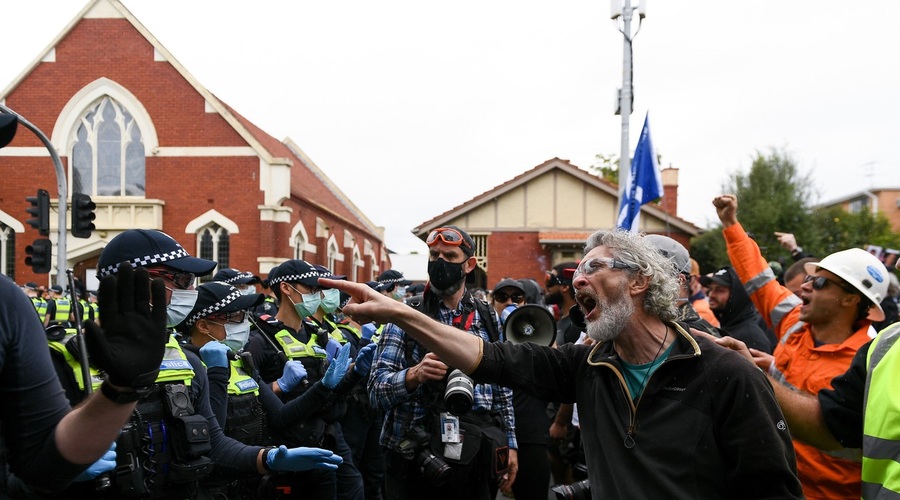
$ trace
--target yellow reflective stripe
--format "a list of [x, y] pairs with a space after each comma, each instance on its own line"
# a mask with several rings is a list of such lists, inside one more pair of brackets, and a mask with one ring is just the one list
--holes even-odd
[[186, 386], [190, 386], [192, 380], [194, 375], [193, 367], [188, 360], [174, 336], [170, 335], [165, 347], [165, 350], [159, 373], [156, 380], [156, 383], [178, 381], [183, 381]]
[[235, 395], [239, 395], [251, 393], [258, 396], [259, 392], [259, 387], [255, 380], [244, 370], [242, 361], [238, 359], [230, 361], [230, 372], [228, 388], [228, 394]]
[[286, 356], [290, 359], [306, 358], [310, 357], [321, 358], [327, 358], [327, 352], [316, 344], [317, 336], [316, 334], [311, 335], [309, 342], [305, 344], [296, 339], [286, 330], [281, 330], [274, 336], [284, 351]]

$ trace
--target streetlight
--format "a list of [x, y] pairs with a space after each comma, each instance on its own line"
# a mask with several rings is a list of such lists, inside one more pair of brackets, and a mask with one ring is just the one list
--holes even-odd
[[[630, 170], [629, 123], [633, 100], [632, 71], [632, 41], [639, 31], [642, 21], [646, 15], [646, 0], [638, 0], [638, 7], [632, 7], [631, 0], [611, 0], [611, 19], [615, 21], [622, 20], [621, 24], [617, 24], [617, 28], [623, 35], [624, 42], [623, 59], [623, 84], [618, 93], [618, 100], [616, 114], [621, 114], [621, 151], [619, 163], [618, 201], [613, 214], [613, 227], [617, 223], [618, 209], [621, 205], [624, 194], [624, 188], [623, 175], [627, 175]], [[632, 35], [631, 28], [634, 10], [638, 10], [639, 23], [638, 28]]]
[[67, 189], [66, 173], [63, 167], [60, 157], [48, 137], [38, 128], [19, 114], [0, 103], [0, 112], [17, 117], [18, 122], [33, 132], [41, 141], [48, 151], [54, 164], [56, 173], [59, 203], [58, 204], [58, 231], [57, 254], [57, 270], [56, 283], [65, 289], [66, 285], [66, 279], [65, 272], [67, 260], [66, 239], [66, 218], [67, 206], [66, 201], [68, 196]]

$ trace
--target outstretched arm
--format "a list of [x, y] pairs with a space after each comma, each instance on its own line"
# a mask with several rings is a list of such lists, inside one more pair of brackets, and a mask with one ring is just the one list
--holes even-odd
[[351, 302], [343, 308], [343, 312], [359, 323], [374, 321], [380, 323], [394, 323], [439, 357], [445, 363], [450, 366], [460, 367], [465, 373], [471, 373], [481, 361], [483, 341], [474, 335], [456, 335], [458, 330], [452, 326], [443, 324], [432, 319], [411, 307], [391, 299], [376, 292], [366, 285], [342, 280], [319, 279], [321, 286], [340, 289], [351, 296]]

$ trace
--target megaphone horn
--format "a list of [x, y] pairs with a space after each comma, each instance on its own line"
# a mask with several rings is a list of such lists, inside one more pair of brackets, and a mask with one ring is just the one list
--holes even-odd
[[556, 326], [552, 313], [544, 307], [536, 304], [527, 304], [517, 308], [508, 315], [504, 324], [504, 334], [507, 340], [513, 343], [531, 342], [536, 344], [550, 346], [556, 338]]

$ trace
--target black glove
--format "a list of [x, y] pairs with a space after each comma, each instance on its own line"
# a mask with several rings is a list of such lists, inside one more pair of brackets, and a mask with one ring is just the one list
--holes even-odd
[[151, 386], [156, 380], [164, 353], [168, 335], [166, 328], [166, 299], [164, 282], [160, 279], [154, 279], [152, 284], [146, 269], [133, 270], [130, 262], [124, 262], [119, 265], [117, 274], [105, 277], [100, 282], [98, 296], [101, 326], [89, 321], [84, 322], [85, 338], [92, 362], [106, 373], [110, 382], [116, 386], [140, 389]]

